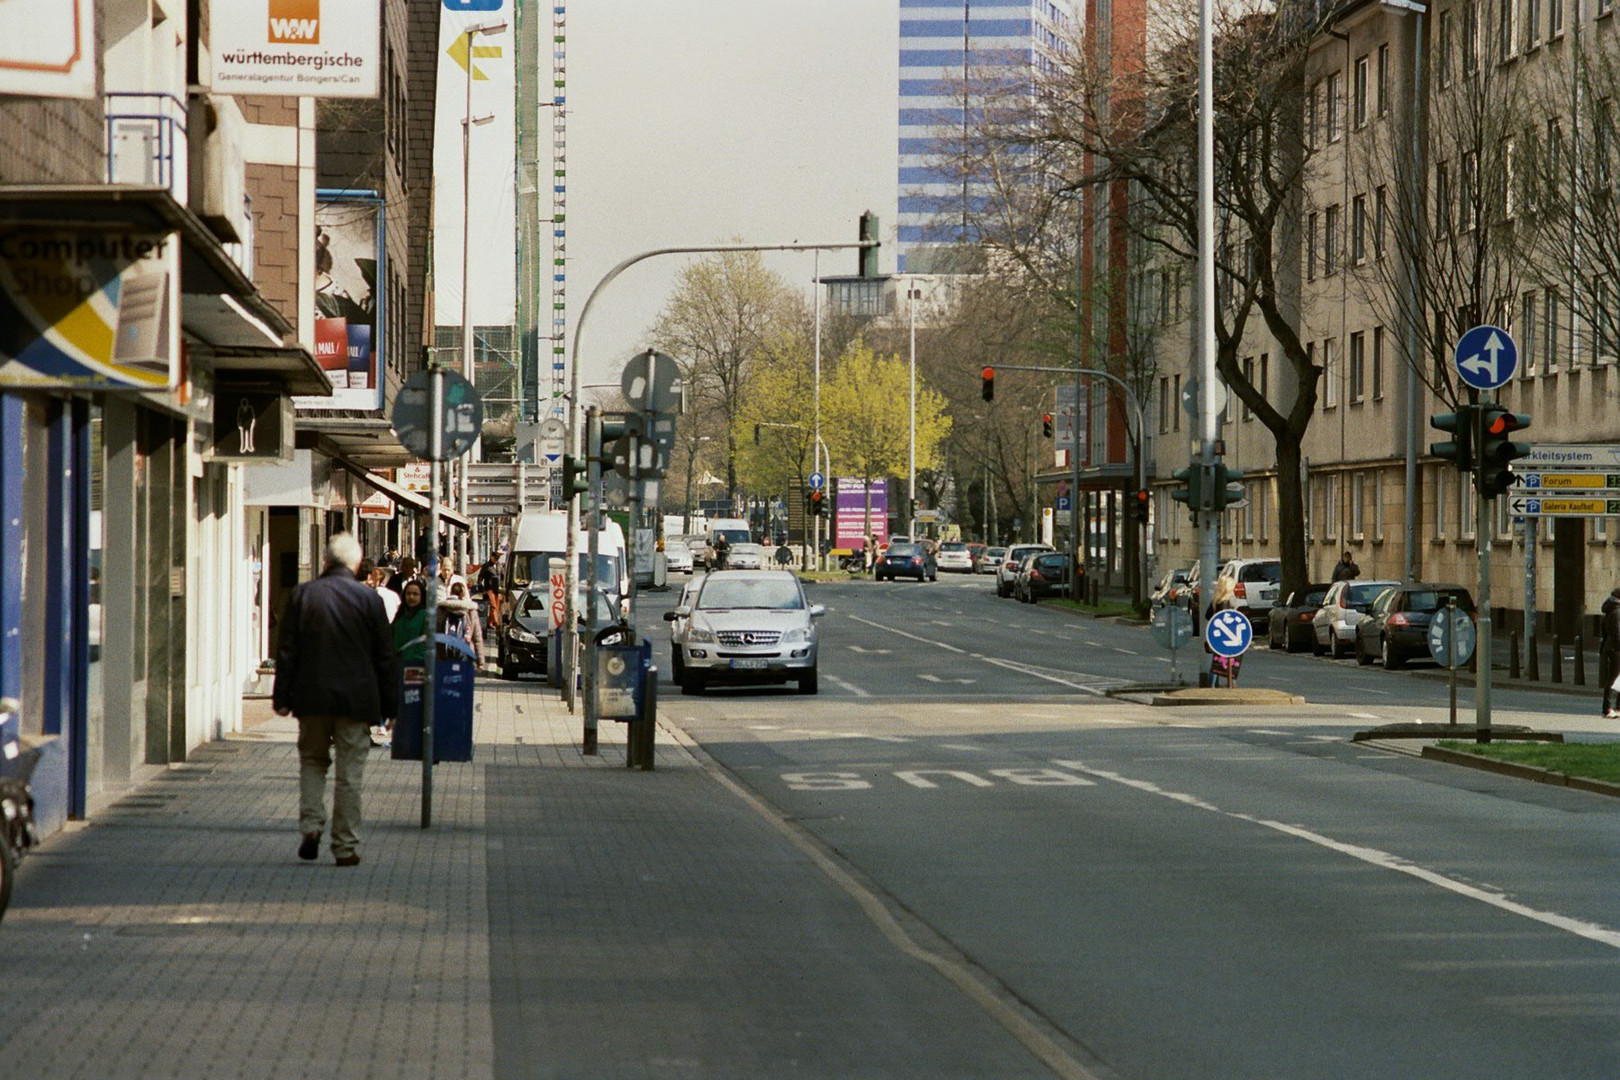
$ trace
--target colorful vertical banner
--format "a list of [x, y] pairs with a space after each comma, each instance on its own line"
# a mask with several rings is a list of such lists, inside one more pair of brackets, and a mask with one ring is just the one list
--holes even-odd
[[298, 409], [382, 409], [380, 327], [384, 325], [384, 296], [379, 287], [385, 255], [383, 205], [376, 197], [320, 192], [316, 206], [315, 358], [333, 387], [332, 397], [297, 397]]
[[888, 537], [888, 483], [886, 479], [872, 481], [869, 485], [859, 478], [837, 478], [835, 482], [835, 547], [862, 550], [869, 535], [874, 537], [879, 546], [886, 544]]
[[[442, 0], [434, 160], [434, 324], [440, 326], [460, 326], [463, 318], [463, 217], [473, 242], [466, 272], [471, 303], [469, 313], [473, 326], [511, 326], [516, 319], [516, 142], [514, 61], [515, 7], [513, 0]], [[463, 123], [467, 116], [470, 90], [470, 193], [463, 190]], [[469, 36], [468, 30], [477, 26], [485, 29]]]

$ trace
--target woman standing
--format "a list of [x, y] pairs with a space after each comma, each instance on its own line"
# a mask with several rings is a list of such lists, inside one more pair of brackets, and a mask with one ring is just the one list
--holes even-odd
[[459, 580], [450, 585], [450, 599], [441, 604], [439, 618], [440, 632], [460, 637], [472, 649], [477, 670], [484, 667], [483, 631], [476, 604], [467, 597], [466, 585]]
[[[423, 664], [425, 657], [424, 644], [408, 644], [427, 634], [427, 620], [424, 585], [413, 578], [404, 584], [399, 605], [391, 623], [393, 644], [400, 666]], [[380, 731], [374, 732], [373, 746], [387, 746], [391, 741], [391, 719]]]

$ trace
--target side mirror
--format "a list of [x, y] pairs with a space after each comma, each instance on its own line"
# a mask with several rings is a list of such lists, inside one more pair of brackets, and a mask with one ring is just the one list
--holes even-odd
[[809, 609], [809, 613], [812, 618], [818, 618], [824, 615], [826, 611], [825, 606], [820, 604], [813, 604]]

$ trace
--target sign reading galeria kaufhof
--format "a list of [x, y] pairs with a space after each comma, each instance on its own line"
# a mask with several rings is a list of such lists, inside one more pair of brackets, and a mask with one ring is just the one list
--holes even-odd
[[380, 54], [380, 0], [212, 0], [210, 33], [213, 64], [212, 88], [220, 93], [324, 97], [375, 97], [378, 93]]
[[171, 389], [177, 385], [179, 366], [178, 239], [170, 234], [132, 232], [106, 228], [20, 225], [0, 228], [0, 387], [65, 388], [86, 390]]

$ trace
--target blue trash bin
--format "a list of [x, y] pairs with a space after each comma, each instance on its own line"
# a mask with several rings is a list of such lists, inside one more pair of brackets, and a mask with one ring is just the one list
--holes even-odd
[[[461, 639], [439, 634], [438, 643], [464, 650], [470, 659], [452, 661], [438, 660], [435, 669], [436, 692], [434, 700], [434, 761], [472, 761], [472, 727], [475, 675], [471, 651]], [[391, 758], [395, 760], [422, 760], [422, 712], [425, 665], [413, 664], [401, 669], [400, 705], [392, 736]]]

